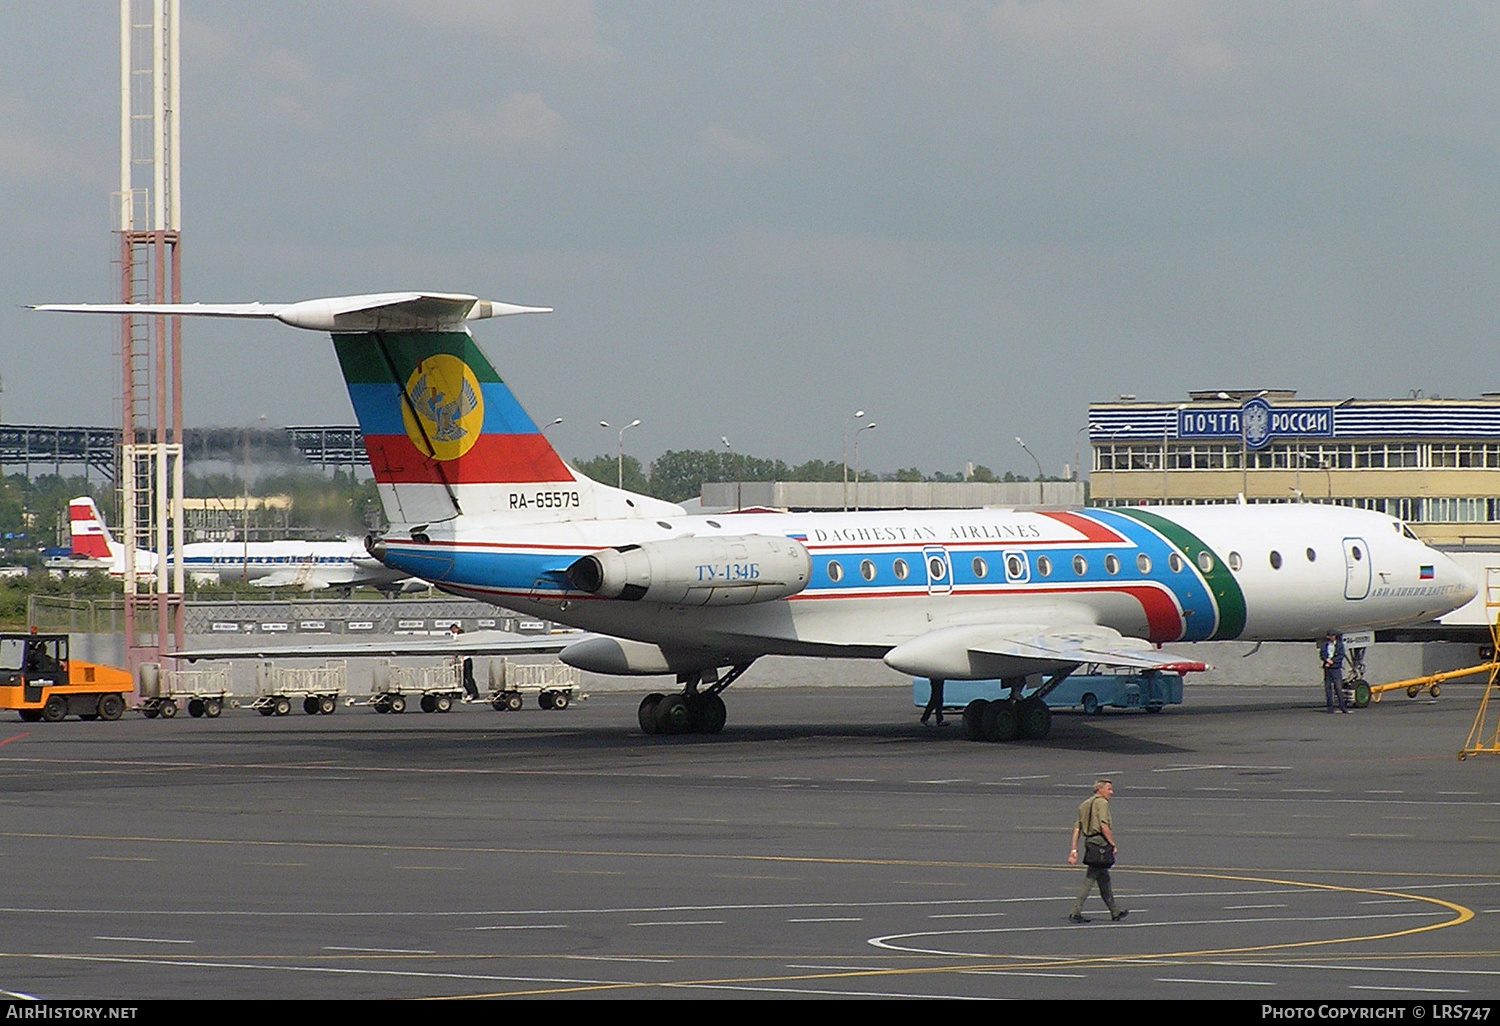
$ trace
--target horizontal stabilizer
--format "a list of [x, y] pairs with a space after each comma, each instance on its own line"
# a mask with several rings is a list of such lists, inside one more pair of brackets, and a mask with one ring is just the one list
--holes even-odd
[[50, 304], [32, 306], [38, 311], [138, 315], [222, 317], [229, 318], [272, 318], [294, 327], [332, 332], [395, 331], [443, 331], [461, 327], [464, 322], [514, 314], [550, 312], [550, 308], [521, 306], [479, 299], [473, 295], [426, 292], [399, 292], [313, 299], [289, 304], [264, 303], [220, 304]]
[[980, 624], [941, 629], [900, 644], [886, 654], [885, 663], [902, 673], [935, 679], [968, 680], [1000, 678], [1055, 671], [1083, 664], [1142, 669], [1179, 669], [1193, 662], [1157, 649], [1149, 642], [1124, 636], [1110, 628], [1093, 624], [1044, 625]]

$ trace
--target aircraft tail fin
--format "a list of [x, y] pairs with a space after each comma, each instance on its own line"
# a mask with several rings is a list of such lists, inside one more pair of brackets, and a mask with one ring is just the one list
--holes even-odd
[[465, 329], [448, 331], [347, 332], [334, 334], [334, 345], [388, 517], [393, 523], [420, 524], [446, 520], [459, 513], [474, 513], [516, 521], [539, 522], [612, 516], [664, 515], [667, 504], [614, 489], [588, 479], [566, 464]]
[[97, 506], [91, 497], [81, 496], [71, 500], [69, 506], [69, 517], [72, 552], [73, 557], [120, 562], [123, 558], [123, 549], [112, 537]]

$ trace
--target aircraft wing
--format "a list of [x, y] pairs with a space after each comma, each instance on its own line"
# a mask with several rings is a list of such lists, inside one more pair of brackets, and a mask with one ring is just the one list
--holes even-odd
[[569, 632], [557, 634], [525, 635], [502, 631], [476, 631], [457, 635], [338, 641], [310, 644], [289, 643], [283, 639], [260, 637], [243, 644], [189, 649], [169, 654], [171, 658], [185, 659], [189, 661], [244, 658], [321, 658], [403, 656], [470, 656], [556, 654], [569, 645], [596, 636], [583, 632]]
[[1062, 625], [980, 624], [943, 628], [902, 643], [886, 654], [885, 662], [898, 671], [912, 676], [956, 680], [990, 679], [1060, 671], [1085, 663], [1139, 669], [1204, 671], [1206, 664], [1156, 649], [1150, 642], [1125, 636], [1106, 626], [1083, 623]]

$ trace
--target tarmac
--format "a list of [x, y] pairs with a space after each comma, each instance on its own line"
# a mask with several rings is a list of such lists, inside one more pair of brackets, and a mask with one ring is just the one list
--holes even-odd
[[[1438, 699], [1396, 696], [1347, 715], [1325, 715], [1318, 681], [1302, 689], [1187, 684], [1185, 704], [1160, 712], [1057, 713], [1049, 739], [998, 745], [963, 741], [955, 716], [943, 728], [918, 725], [909, 685], [728, 689], [729, 724], [719, 736], [644, 736], [635, 724], [639, 694], [601, 693], [564, 711], [499, 713], [479, 704], [440, 714], [375, 715], [367, 708], [269, 718], [234, 709], [217, 719], [39, 723], [0, 718], [1, 992], [47, 1000], [464, 998], [953, 998], [1491, 1002], [1500, 996], [1500, 766], [1491, 755], [1456, 759], [1478, 707], [1480, 684], [1449, 684]], [[1075, 810], [1100, 775], [1115, 781], [1116, 893], [1130, 917], [1112, 924], [1094, 894], [1083, 926], [1065, 921], [1084, 872], [1065, 863]]]

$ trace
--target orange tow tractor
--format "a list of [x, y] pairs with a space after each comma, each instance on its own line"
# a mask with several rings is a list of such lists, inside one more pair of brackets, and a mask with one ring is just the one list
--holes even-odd
[[84, 720], [118, 720], [127, 707], [126, 696], [134, 691], [133, 679], [126, 670], [69, 659], [67, 634], [0, 634], [0, 709], [17, 709], [22, 720], [56, 722], [72, 714]]

